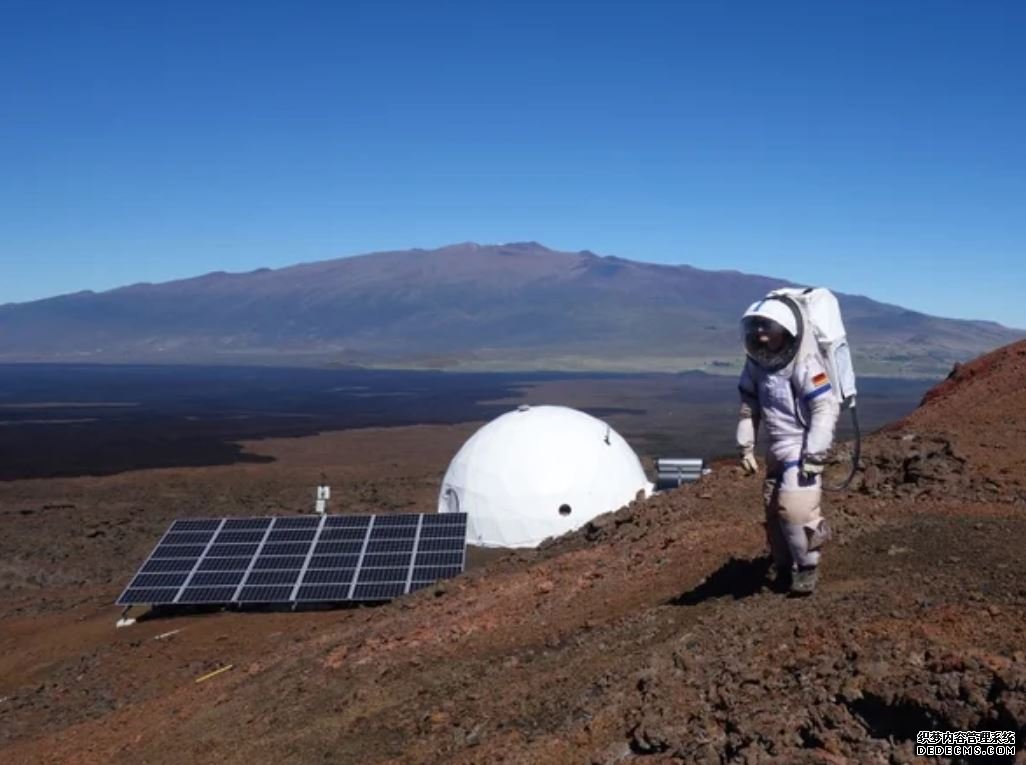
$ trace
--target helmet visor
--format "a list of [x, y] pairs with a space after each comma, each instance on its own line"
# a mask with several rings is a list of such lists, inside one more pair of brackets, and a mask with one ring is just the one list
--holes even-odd
[[763, 316], [747, 316], [742, 321], [742, 330], [746, 353], [753, 361], [762, 367], [771, 370], [781, 368], [791, 361], [797, 349], [796, 338], [778, 322]]

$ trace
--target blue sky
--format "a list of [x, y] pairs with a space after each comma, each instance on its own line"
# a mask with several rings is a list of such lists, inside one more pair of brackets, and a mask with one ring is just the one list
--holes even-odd
[[352, 2], [69, 2], [0, 0], [0, 303], [222, 270], [242, 271], [386, 249], [527, 240], [647, 261], [747, 271], [815, 283], [945, 316], [990, 319], [1026, 327], [1026, 2], [854, 2]]

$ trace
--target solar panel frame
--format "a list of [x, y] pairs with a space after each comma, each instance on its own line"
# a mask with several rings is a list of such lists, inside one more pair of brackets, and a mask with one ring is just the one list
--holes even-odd
[[417, 552], [421, 536], [422, 530], [424, 526], [424, 516], [421, 514], [416, 527], [416, 531], [408, 566], [407, 575], [405, 581], [405, 591], [409, 592], [413, 576], [413, 572], [418, 553]]
[[370, 539], [373, 532], [377, 516], [371, 516], [366, 527], [363, 543], [351, 583], [347, 599], [352, 601], [359, 576], [359, 575]]
[[466, 514], [410, 514], [283, 516], [251, 518], [177, 519], [171, 523], [117, 600], [118, 605], [167, 605], [271, 603], [290, 604], [362, 600], [385, 600], [424, 588], [441, 578], [462, 573], [466, 562]]
[[309, 545], [305, 555], [302, 568], [298, 577], [297, 577], [289, 596], [289, 600], [294, 602], [300, 586], [305, 577], [306, 572], [309, 568], [311, 559], [314, 555], [315, 550], [321, 534], [323, 530], [326, 516], [322, 515], [319, 518], [319, 522], [316, 527], [316, 532]]

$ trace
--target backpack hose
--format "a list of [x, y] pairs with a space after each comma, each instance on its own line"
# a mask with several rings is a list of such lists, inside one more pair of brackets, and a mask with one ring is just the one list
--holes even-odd
[[823, 486], [824, 491], [833, 492], [845, 491], [857, 472], [860, 460], [861, 450], [861, 437], [857, 414], [857, 408], [853, 402], [850, 408], [852, 423], [854, 434], [854, 446], [852, 454], [852, 461], [851, 468], [847, 476], [843, 482], [836, 486]]

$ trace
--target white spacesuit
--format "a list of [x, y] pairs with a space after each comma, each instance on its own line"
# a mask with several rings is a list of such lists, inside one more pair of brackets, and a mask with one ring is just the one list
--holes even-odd
[[832, 441], [841, 406], [833, 394], [825, 363], [811, 331], [803, 331], [809, 323], [799, 303], [772, 297], [752, 304], [741, 319], [748, 359], [740, 377], [741, 410], [736, 434], [743, 469], [750, 475], [758, 469], [754, 451], [757, 431], [762, 424], [768, 437], [767, 466], [764, 488], [765, 524], [767, 539], [779, 577], [795, 595], [809, 594], [815, 589], [821, 546], [831, 537], [829, 528], [821, 513], [821, 475]]

